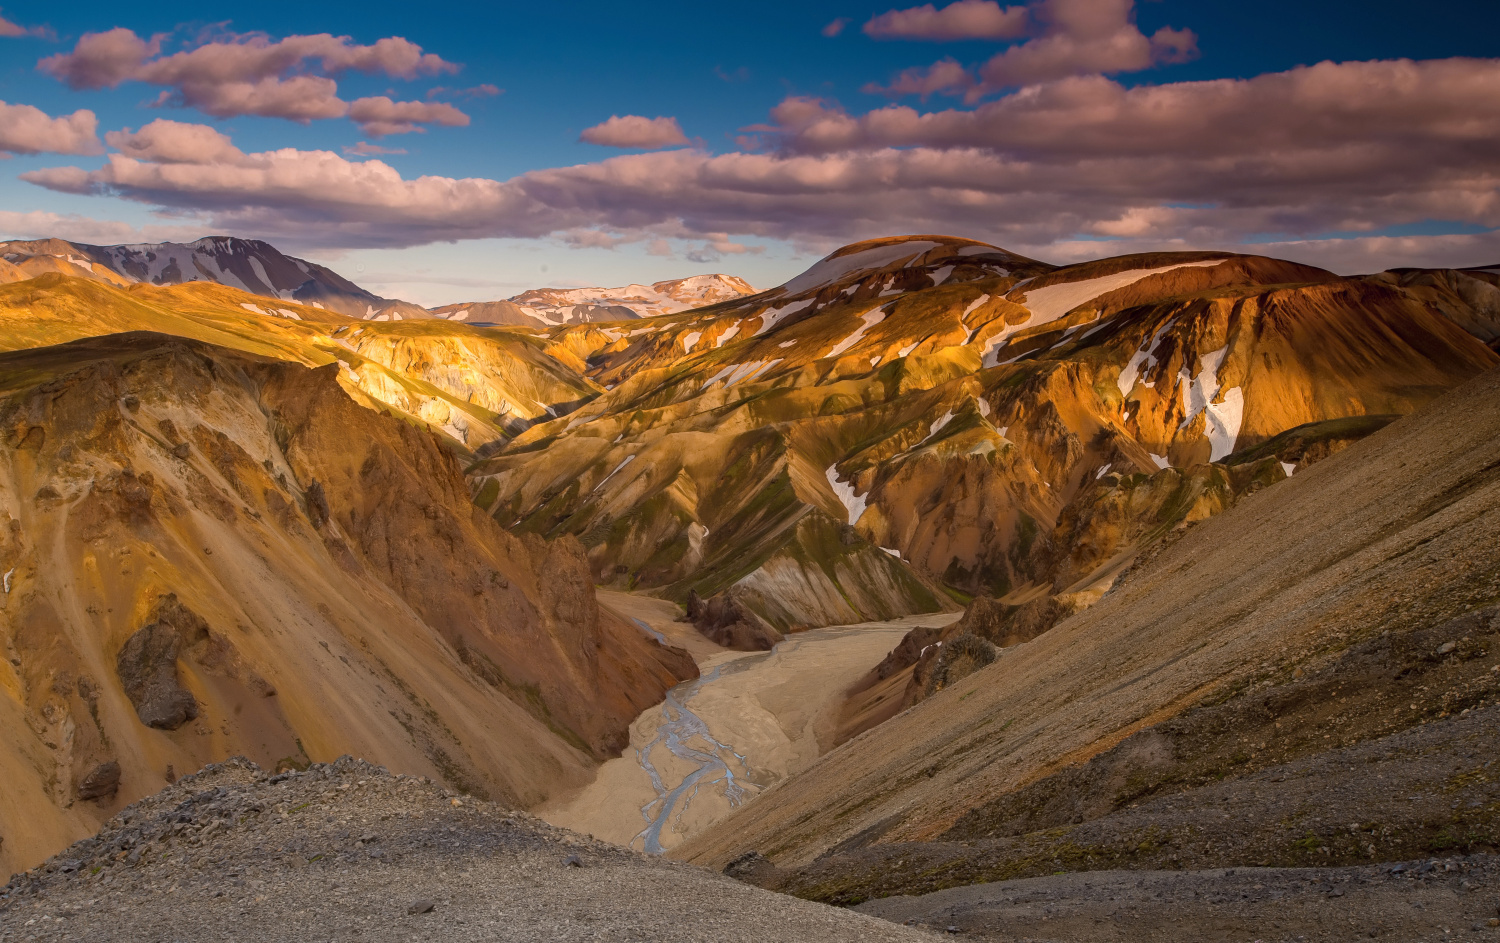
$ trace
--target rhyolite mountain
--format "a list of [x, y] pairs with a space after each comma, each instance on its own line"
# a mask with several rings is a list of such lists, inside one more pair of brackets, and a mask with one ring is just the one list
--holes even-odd
[[861, 243], [839, 250], [784, 285], [755, 295], [646, 321], [566, 326], [547, 331], [548, 349], [605, 391], [573, 413], [530, 427], [468, 471], [479, 504], [512, 530], [580, 538], [599, 582], [657, 592], [677, 600], [730, 594], [778, 628], [849, 623], [962, 604], [977, 594], [1047, 610], [1030, 632], [1097, 598], [1143, 549], [1284, 479], [1500, 362], [1492, 346], [1500, 319], [1500, 278], [1490, 271], [1404, 271], [1350, 278], [1291, 262], [1218, 252], [1155, 253], [1056, 267], [969, 240], [921, 235]]
[[[5, 773], [24, 797], [0, 826], [7, 863], [59, 848], [174, 771], [242, 751], [271, 766], [356, 752], [528, 805], [584, 781], [638, 713], [693, 669], [690, 661], [596, 607], [589, 583], [648, 591], [711, 612], [749, 613], [776, 632], [961, 607], [977, 596], [995, 600], [987, 645], [1023, 645], [1169, 554], [1192, 525], [1245, 503], [1272, 507], [1310, 471], [1500, 364], [1500, 275], [1493, 270], [1402, 270], [1351, 278], [1280, 260], [1215, 252], [1140, 254], [1057, 268], [974, 240], [918, 235], [848, 245], [780, 287], [677, 312], [605, 322], [499, 327], [448, 319], [379, 320], [278, 294], [298, 289], [267, 272], [266, 294], [204, 278], [139, 277], [60, 242], [10, 243], [0, 298], [0, 417], [7, 437], [4, 642]], [[845, 737], [913, 705], [950, 702], [949, 680], [975, 668], [908, 645], [849, 707]], [[331, 670], [348, 686], [331, 704], [312, 697]]]
[[187, 244], [168, 243], [98, 246], [53, 239], [0, 242], [0, 284], [25, 280], [50, 272], [102, 281], [119, 286], [139, 283], [166, 286], [195, 282], [219, 284], [265, 297], [324, 309], [358, 319], [377, 321], [438, 319], [490, 324], [544, 327], [673, 313], [754, 293], [743, 279], [717, 274], [659, 281], [650, 285], [633, 284], [620, 288], [532, 289], [506, 300], [448, 305], [429, 309], [404, 301], [379, 297], [324, 266], [285, 254], [263, 241], [216, 235]]
[[95, 279], [118, 285], [141, 283], [163, 286], [195, 282], [220, 284], [265, 297], [317, 307], [358, 318], [422, 311], [418, 306], [378, 297], [323, 266], [286, 255], [263, 241], [220, 236], [203, 238], [188, 244], [169, 243], [109, 246], [86, 245], [55, 239], [0, 242], [0, 256], [9, 266], [0, 270], [0, 282], [19, 281], [49, 272]]
[[596, 763], [624, 747], [633, 718], [697, 670], [691, 658], [599, 608], [582, 548], [573, 537], [555, 541], [509, 533], [472, 505], [460, 462], [438, 433], [382, 409], [362, 407], [341, 384], [348, 365], [336, 359], [318, 367], [166, 334], [133, 331], [0, 354], [0, 572], [3, 576], [0, 616], [0, 776], [7, 786], [0, 808], [0, 867], [18, 871], [91, 831], [121, 808], [204, 764], [240, 753], [271, 769], [353, 754], [520, 806], [587, 782]]
[[742, 279], [732, 276], [714, 274], [659, 281], [650, 285], [632, 284], [620, 288], [532, 289], [502, 301], [454, 304], [431, 309], [431, 316], [439, 318], [492, 324], [543, 327], [649, 317], [696, 308], [753, 294], [755, 290]]

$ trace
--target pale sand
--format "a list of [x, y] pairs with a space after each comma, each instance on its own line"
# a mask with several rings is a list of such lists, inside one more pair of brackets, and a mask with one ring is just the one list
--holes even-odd
[[[726, 650], [702, 638], [690, 624], [670, 622], [675, 605], [646, 597], [600, 591], [601, 603], [625, 616], [640, 618], [694, 655], [705, 677], [720, 669], [718, 678], [680, 685], [673, 694], [706, 724], [712, 737], [732, 751], [718, 751], [731, 768], [747, 802], [766, 787], [810, 765], [828, 746], [845, 690], [877, 664], [915, 625], [942, 625], [957, 619], [958, 613], [938, 613], [908, 617], [898, 621], [825, 628], [794, 634], [772, 652], [749, 653]], [[548, 802], [534, 812], [546, 821], [622, 845], [641, 848], [647, 822], [641, 811], [658, 795], [640, 760], [640, 750], [654, 740], [666, 714], [659, 704], [640, 715], [631, 727], [631, 745], [619, 758], [603, 763], [593, 784]], [[725, 816], [732, 809], [727, 780], [721, 771], [679, 800], [660, 836], [661, 847], [668, 850]], [[650, 754], [669, 791], [697, 768], [658, 744]], [[690, 744], [711, 753], [712, 747], [695, 736]]]

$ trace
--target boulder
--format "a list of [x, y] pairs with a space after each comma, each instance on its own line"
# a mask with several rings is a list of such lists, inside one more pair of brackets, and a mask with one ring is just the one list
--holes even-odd
[[761, 651], [773, 649], [785, 636], [756, 613], [732, 590], [705, 599], [691, 591], [687, 604], [687, 617], [703, 635], [718, 644], [732, 649], [746, 651]]
[[208, 626], [200, 616], [180, 604], [174, 593], [160, 597], [149, 621], [128, 639], [117, 656], [116, 668], [123, 687], [143, 724], [160, 729], [174, 730], [199, 715], [199, 707], [193, 695], [179, 685], [176, 662], [184, 648], [208, 638]]
[[112, 760], [97, 765], [77, 783], [77, 797], [86, 800], [112, 798], [118, 790], [121, 777], [121, 768], [118, 762]]

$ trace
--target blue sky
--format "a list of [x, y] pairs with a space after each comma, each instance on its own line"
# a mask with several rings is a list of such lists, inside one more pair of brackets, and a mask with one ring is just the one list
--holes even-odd
[[[61, 117], [85, 109], [96, 115], [98, 136], [160, 120], [211, 127], [247, 155], [284, 149], [340, 155], [361, 141], [406, 152], [377, 155], [406, 182], [428, 177], [526, 183], [527, 207], [496, 193], [495, 219], [515, 211], [526, 223], [469, 221], [458, 231], [434, 226], [401, 195], [389, 217], [359, 213], [359, 236], [351, 239], [348, 201], [324, 208], [316, 191], [269, 205], [244, 187], [171, 189], [97, 175], [86, 185], [35, 182], [39, 169], [99, 171], [109, 158], [91, 154], [19, 153], [0, 163], [0, 228], [19, 237], [61, 213], [72, 237], [137, 230], [144, 237], [214, 232], [267, 237], [384, 293], [430, 304], [504, 296], [538, 285], [616, 284], [715, 271], [738, 273], [758, 286], [775, 285], [848, 238], [933, 229], [990, 240], [1055, 261], [1148, 248], [1274, 246], [1277, 253], [1355, 271], [1393, 263], [1478, 264], [1500, 260], [1495, 184], [1475, 163], [1475, 149], [1496, 141], [1497, 102], [1471, 94], [1500, 52], [1492, 2], [1432, 2], [1420, 8], [1381, 2], [1200, 3], [1183, 0], [1036, 0], [1030, 30], [1004, 39], [871, 38], [860, 28], [875, 17], [914, 3], [701, 4], [496, 4], [415, 14], [411, 4], [254, 4], [189, 23], [176, 18], [192, 7], [81, 4], [5, 10], [0, 17], [41, 35], [0, 36], [0, 100]], [[1190, 85], [1212, 109], [1211, 79], [1254, 79], [1315, 63], [1472, 58], [1478, 71], [1433, 70], [1382, 123], [1377, 94], [1351, 119], [1335, 97], [1269, 88], [1232, 126], [1280, 121], [1277, 95], [1287, 95], [1288, 123], [1308, 127], [1306, 153], [1276, 164], [1249, 144], [1239, 155], [1203, 155], [1170, 181], [1154, 180], [1147, 164], [1114, 167], [1119, 128], [1090, 148], [1004, 141], [1002, 106], [1028, 107], [1016, 85], [960, 94], [890, 96], [865, 89], [948, 58], [967, 75], [998, 52], [1071, 29], [1047, 24], [1048, 4], [1066, 2], [1103, 21], [1123, 9], [1143, 38], [1164, 27], [1192, 31], [1194, 52], [1124, 69], [1080, 59], [1067, 75], [1038, 73], [1037, 88], [1061, 96], [1091, 77], [1126, 90]], [[115, 87], [75, 89], [36, 68], [39, 59], [73, 50], [81, 36], [118, 27], [144, 38], [166, 33], [161, 55], [263, 32], [271, 41], [326, 32], [364, 45], [398, 35], [460, 68], [456, 74], [330, 73], [342, 101], [385, 95], [397, 101], [450, 102], [470, 124], [371, 138], [350, 120], [208, 115], [195, 108], [151, 103], [167, 86], [127, 79]], [[811, 129], [859, 119], [893, 105], [964, 121], [991, 104], [990, 129], [933, 140], [924, 132], [872, 133], [833, 148], [772, 111], [786, 101], [818, 101]], [[1382, 142], [1391, 156], [1374, 162], [1356, 154], [1378, 128], [1456, 107], [1469, 100], [1477, 128], [1435, 128], [1422, 164], [1448, 172], [1413, 181], [1400, 200], [1379, 188], [1411, 177], [1399, 162], [1400, 140]], [[667, 159], [676, 149], [617, 148], [581, 142], [579, 134], [613, 116], [674, 117], [699, 160]], [[1063, 138], [1086, 128], [1097, 112], [1052, 104], [1042, 131]], [[1370, 186], [1348, 190], [1335, 172], [1305, 170], [1340, 153]], [[1320, 77], [1317, 89], [1372, 86], [1386, 80], [1374, 72]], [[885, 187], [879, 180], [912, 177], [915, 156], [930, 153], [942, 176]], [[535, 175], [580, 166], [631, 179], [600, 181], [587, 169], [556, 180]], [[1280, 172], [1285, 180], [1242, 193], [1236, 181]], [[691, 193], [671, 187], [673, 176], [696, 175]], [[965, 159], [982, 185], [964, 195]], [[1330, 140], [1317, 129], [1342, 122], [1345, 140]], [[1235, 178], [1221, 176], [1225, 159], [1247, 162]], [[428, 92], [488, 85], [500, 94]], [[724, 168], [739, 155], [756, 155], [754, 167]], [[307, 62], [283, 74], [325, 74]], [[765, 181], [784, 172], [799, 175], [783, 185]], [[759, 124], [759, 142], [740, 140]]]

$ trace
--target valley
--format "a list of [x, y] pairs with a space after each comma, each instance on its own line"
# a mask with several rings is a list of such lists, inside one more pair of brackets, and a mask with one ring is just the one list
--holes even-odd
[[[594, 782], [576, 793], [549, 802], [535, 811], [547, 822], [657, 855], [700, 833], [768, 787], [805, 768], [832, 747], [843, 692], [879, 662], [915, 625], [947, 625], [956, 614], [907, 617], [899, 621], [824, 628], [797, 633], [768, 652], [746, 653], [720, 649], [698, 655], [699, 677], [669, 691], [665, 702], [644, 712], [631, 726], [630, 744], [619, 757], [603, 763]], [[660, 620], [649, 623], [675, 644], [682, 640], [684, 623]], [[606, 609], [622, 594], [601, 594]]]
[[[761, 908], [770, 899], [857, 939], [866, 913], [989, 938], [1088, 939], [1124, 902], [1190, 938], [1216, 925], [1197, 902], [1245, 892], [1240, 868], [1288, 904], [1287, 934], [1331, 938], [1306, 889], [1337, 886], [1381, 915], [1367, 929], [1400, 935], [1405, 900], [1478, 920], [1444, 888], [1491, 887], [1497, 804], [1489, 734], [1496, 705], [1500, 276], [1490, 269], [1404, 269], [1359, 276], [1235, 252], [1154, 252], [1055, 267], [975, 240], [925, 234], [855, 242], [766, 292], [726, 276], [546, 293], [425, 313], [358, 305], [363, 289], [263, 244], [226, 239], [155, 247], [10, 242], [0, 295], [0, 611], [5, 659], [0, 664], [0, 865], [16, 873], [0, 912], [52, 915], [46, 902], [117, 887], [215, 887], [201, 873], [231, 845], [285, 894], [291, 870], [338, 875], [429, 861], [434, 846], [486, 883], [599, 864], [635, 896], [608, 920], [640, 921], [665, 881]], [[337, 796], [370, 794], [400, 820], [435, 822], [388, 839]], [[182, 808], [237, 808], [139, 831], [161, 794]], [[268, 798], [285, 785], [319, 808], [323, 826], [284, 830], [298, 804]], [[1281, 919], [1250, 901], [1235, 911], [1243, 929]], [[492, 873], [470, 852], [494, 846], [515, 859]], [[468, 826], [445, 817], [485, 802]], [[493, 920], [449, 896], [455, 915]]]

